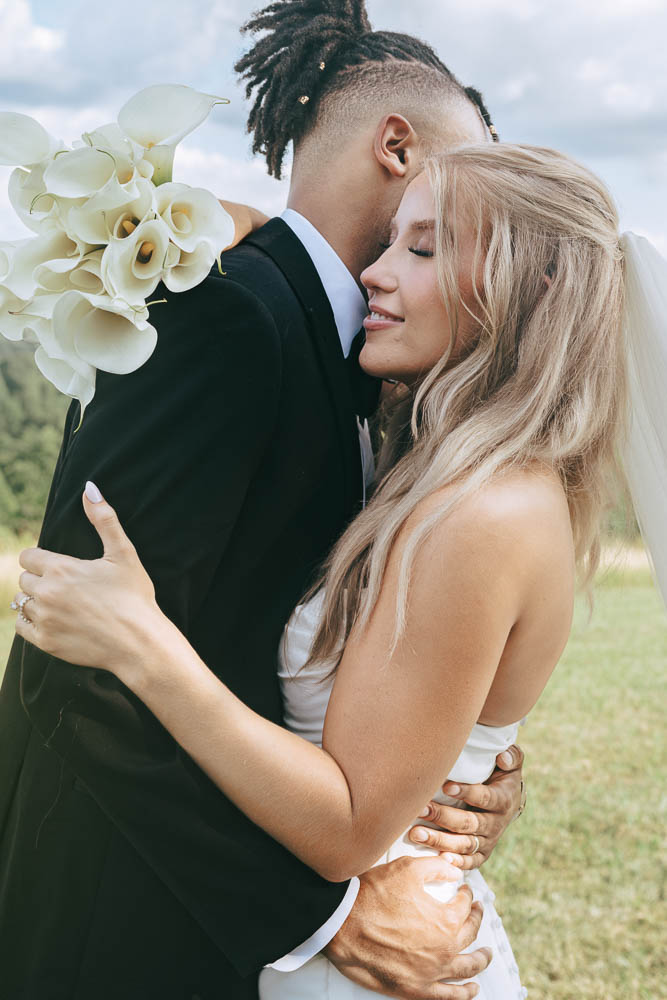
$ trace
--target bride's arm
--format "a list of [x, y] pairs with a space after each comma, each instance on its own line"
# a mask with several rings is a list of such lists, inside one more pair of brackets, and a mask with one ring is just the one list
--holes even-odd
[[406, 633], [394, 654], [389, 656], [402, 537], [392, 552], [377, 609], [363, 635], [351, 638], [339, 667], [327, 715], [322, 749], [257, 715], [232, 694], [204, 664], [182, 634], [157, 609], [149, 580], [109, 506], [84, 503], [106, 546], [103, 559], [87, 563], [34, 549], [22, 555], [22, 564], [32, 572], [21, 577], [22, 590], [36, 597], [25, 609], [36, 624], [18, 623], [17, 629], [26, 639], [69, 662], [109, 668], [147, 704], [182, 747], [244, 813], [329, 881], [342, 881], [369, 868], [430, 798], [452, 766], [484, 704], [510, 630], [520, 616], [526, 590], [535, 583], [526, 572], [526, 517], [497, 514], [497, 499], [491, 495], [451, 516], [422, 550], [414, 567]]
[[269, 221], [269, 217], [254, 207], [244, 204], [219, 199], [220, 204], [232, 217], [235, 227], [234, 239], [226, 249], [234, 247], [246, 237]]

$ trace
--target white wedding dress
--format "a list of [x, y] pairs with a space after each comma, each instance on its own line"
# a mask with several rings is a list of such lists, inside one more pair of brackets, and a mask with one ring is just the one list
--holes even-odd
[[[307, 660], [321, 611], [322, 595], [317, 595], [312, 601], [297, 608], [285, 629], [280, 648], [279, 674], [284, 701], [285, 721], [289, 729], [317, 745], [321, 745], [323, 726], [334, 678], [326, 679], [331, 666], [322, 663], [301, 671]], [[462, 874], [459, 882], [433, 883], [425, 887], [428, 892], [444, 903], [451, 900], [464, 880], [485, 909], [479, 935], [469, 951], [485, 946], [493, 950], [493, 959], [489, 967], [474, 980], [480, 987], [479, 1000], [522, 1000], [528, 993], [521, 985], [518, 969], [505, 930], [493, 904], [495, 896], [478, 870]], [[359, 986], [345, 977], [320, 953], [294, 972], [281, 972], [268, 968], [261, 972], [259, 982], [260, 1000], [376, 1000], [379, 994]], [[494, 770], [496, 756], [516, 741], [519, 723], [495, 728], [476, 723], [448, 779], [467, 783], [484, 782]], [[437, 854], [434, 849], [413, 844], [405, 832], [375, 864], [382, 864], [404, 855], [420, 856]], [[461, 805], [440, 792], [433, 796], [438, 801], [452, 805]]]

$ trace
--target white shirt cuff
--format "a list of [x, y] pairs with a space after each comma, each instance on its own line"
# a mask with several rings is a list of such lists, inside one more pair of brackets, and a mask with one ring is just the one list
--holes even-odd
[[291, 972], [299, 968], [321, 951], [336, 935], [349, 915], [356, 901], [360, 885], [359, 877], [353, 877], [350, 881], [346, 894], [336, 910], [328, 920], [313, 935], [287, 955], [266, 966], [280, 972]]

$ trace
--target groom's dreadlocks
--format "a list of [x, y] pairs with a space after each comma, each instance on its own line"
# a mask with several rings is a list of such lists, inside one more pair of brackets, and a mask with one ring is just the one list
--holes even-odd
[[265, 155], [270, 175], [280, 178], [284, 154], [290, 140], [297, 144], [315, 125], [325, 97], [351, 89], [364, 89], [370, 95], [396, 76], [399, 66], [404, 70], [407, 87], [421, 79], [422, 88], [432, 92], [447, 92], [449, 96], [471, 102], [477, 109], [496, 141], [497, 135], [481, 95], [476, 89], [463, 87], [429, 45], [409, 35], [372, 30], [363, 0], [276, 0], [249, 20], [242, 30], [253, 34], [267, 32], [236, 64], [235, 69], [246, 81], [246, 97], [256, 96], [248, 120], [248, 131], [253, 133], [253, 152]]

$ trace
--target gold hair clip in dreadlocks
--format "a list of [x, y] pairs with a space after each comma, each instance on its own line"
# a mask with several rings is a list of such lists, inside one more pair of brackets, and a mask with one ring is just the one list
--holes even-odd
[[301, 104], [304, 105], [308, 103], [310, 99], [310, 97], [306, 95], [304, 95], [298, 98], [298, 99]]
[[489, 127], [489, 131], [494, 141], [499, 141], [499, 136], [497, 131], [494, 125], [490, 123]]

